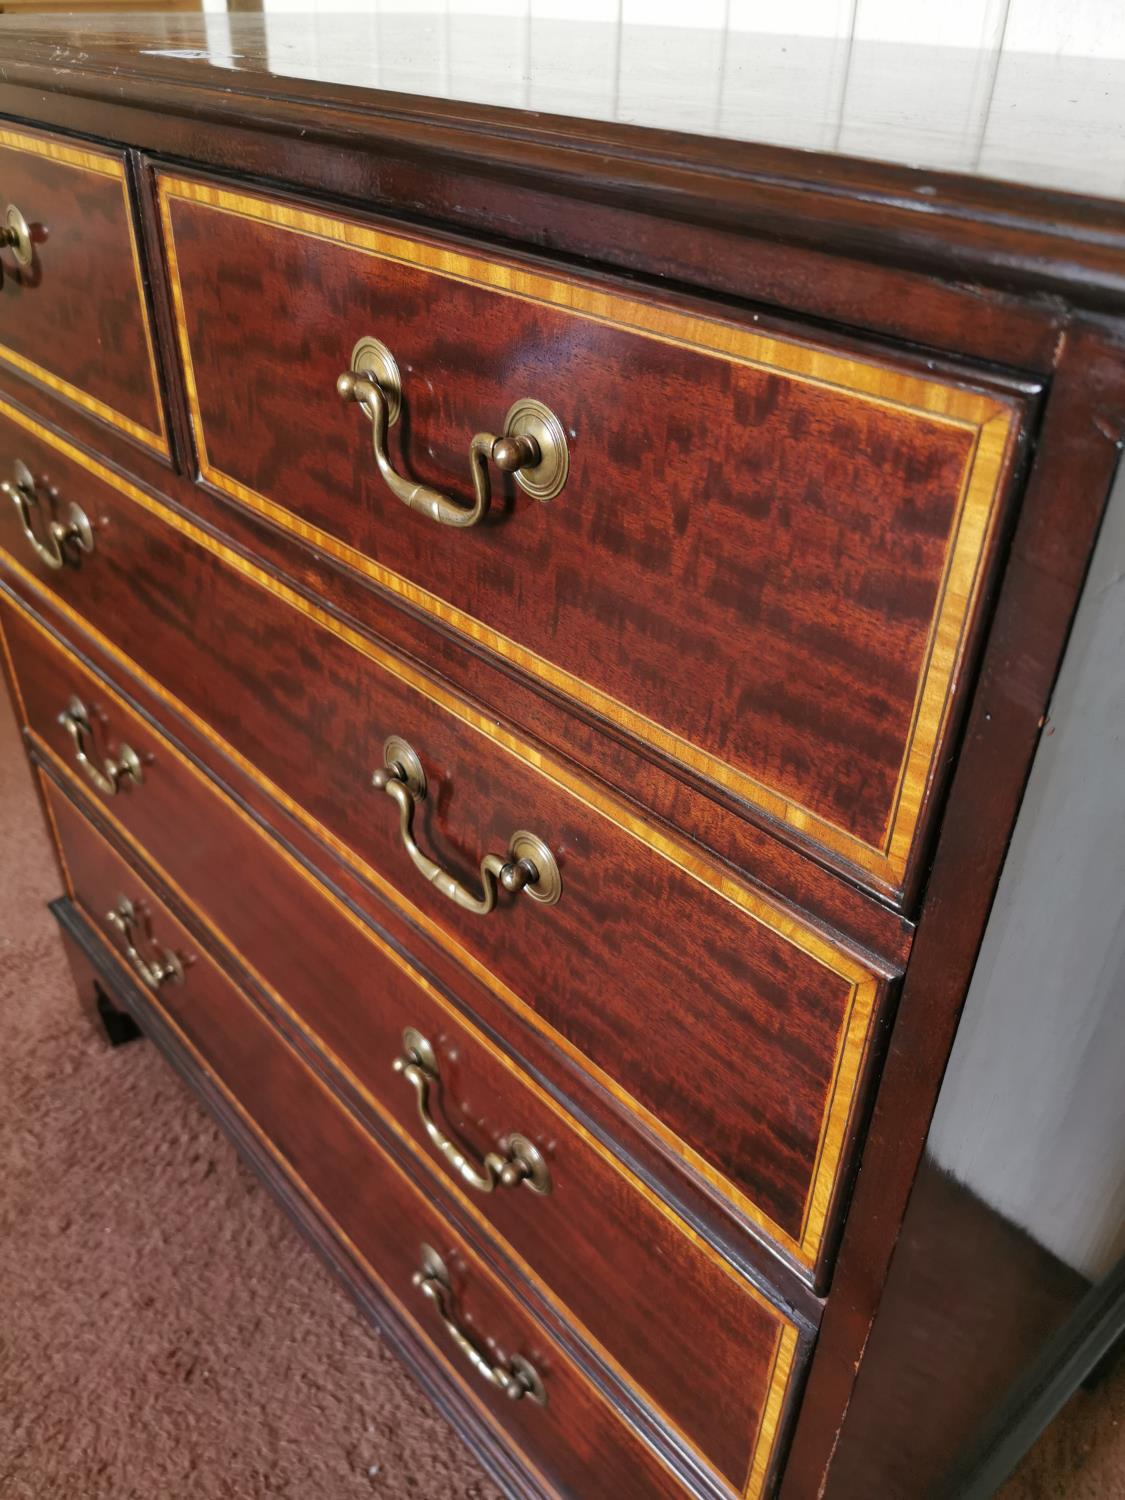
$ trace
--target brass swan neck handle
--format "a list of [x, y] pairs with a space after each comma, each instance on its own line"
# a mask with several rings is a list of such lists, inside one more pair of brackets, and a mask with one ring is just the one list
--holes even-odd
[[548, 1399], [543, 1381], [530, 1361], [519, 1355], [513, 1355], [504, 1362], [494, 1364], [461, 1327], [458, 1317], [449, 1272], [442, 1257], [428, 1245], [421, 1245], [421, 1267], [413, 1276], [414, 1285], [435, 1305], [442, 1323], [451, 1340], [478, 1374], [488, 1383], [513, 1400], [528, 1399], [541, 1406], [546, 1406]]
[[95, 759], [94, 732], [89, 713], [81, 699], [73, 695], [59, 717], [59, 723], [68, 733], [73, 743], [75, 759], [92, 785], [105, 796], [113, 796], [118, 792], [124, 780], [139, 784], [143, 782], [143, 772], [140, 758], [129, 745], [121, 743], [118, 756], [107, 756], [100, 763]]
[[[93, 552], [93, 529], [85, 513], [74, 502], [68, 507], [66, 522], [46, 517], [33, 475], [24, 463], [15, 461], [11, 480], [0, 482], [0, 491], [12, 501], [26, 540], [42, 563], [52, 570], [60, 570], [66, 561], [76, 565], [81, 554]], [[42, 517], [42, 536], [37, 534], [32, 515]]]
[[430, 858], [419, 847], [413, 835], [413, 820], [416, 804], [426, 796], [426, 777], [418, 756], [411, 746], [398, 736], [391, 736], [384, 745], [384, 765], [373, 773], [372, 784], [391, 798], [398, 808], [400, 838], [415, 868], [446, 897], [464, 910], [479, 915], [488, 915], [495, 909], [499, 888], [514, 894], [522, 891], [541, 904], [554, 904], [561, 896], [562, 882], [557, 863], [547, 845], [535, 835], [522, 829], [511, 836], [507, 857], [489, 852], [479, 863], [482, 892], [479, 896]]
[[0, 223], [0, 249], [10, 248], [18, 265], [24, 268], [30, 266], [34, 257], [34, 250], [30, 227], [24, 215], [15, 204], [9, 204], [3, 219]]
[[525, 1136], [512, 1133], [501, 1142], [502, 1150], [488, 1153], [479, 1166], [438, 1126], [431, 1111], [430, 1094], [440, 1092], [441, 1082], [436, 1052], [430, 1040], [412, 1026], [403, 1031], [403, 1053], [393, 1062], [393, 1069], [409, 1082], [415, 1093], [419, 1117], [429, 1139], [464, 1184], [479, 1192], [490, 1193], [497, 1187], [516, 1187], [523, 1185], [540, 1194], [550, 1194], [552, 1185], [547, 1161], [535, 1145]]
[[[119, 933], [123, 940], [126, 958], [136, 974], [147, 987], [154, 991], [167, 983], [182, 983], [184, 979], [184, 966], [178, 955], [171, 950], [161, 947], [153, 938], [146, 914], [127, 897], [121, 896], [106, 916], [107, 923]], [[147, 951], [147, 955], [141, 951], [142, 944]]]
[[337, 378], [337, 393], [343, 401], [358, 403], [372, 421], [372, 443], [377, 469], [390, 490], [405, 506], [443, 525], [463, 529], [480, 524], [490, 509], [492, 490], [490, 466], [514, 475], [523, 489], [542, 501], [556, 496], [565, 484], [569, 463], [565, 434], [557, 417], [538, 401], [527, 399], [517, 402], [508, 412], [502, 434], [478, 433], [470, 443], [469, 460], [474, 499], [468, 506], [434, 488], [405, 478], [394, 469], [387, 451], [388, 434], [401, 409], [401, 380], [395, 358], [377, 339], [362, 338], [353, 350], [351, 366]]

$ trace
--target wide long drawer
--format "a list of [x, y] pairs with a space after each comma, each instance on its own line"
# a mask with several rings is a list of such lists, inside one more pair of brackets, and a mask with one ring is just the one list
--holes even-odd
[[[290, 529], [548, 685], [890, 891], [900, 890], [931, 814], [933, 787], [1026, 402], [1020, 391], [982, 390], [971, 375], [915, 373], [888, 355], [762, 332], [756, 323], [520, 265], [246, 191], [167, 174], [158, 185], [201, 475], [211, 485]], [[389, 412], [403, 411], [384, 437], [354, 404], [342, 410], [336, 382], [353, 367], [386, 385]], [[501, 471], [522, 457], [473, 438], [509, 431], [537, 442], [529, 470]], [[464, 526], [484, 478], [495, 495], [482, 523]], [[558, 429], [526, 415], [529, 400], [554, 413]], [[456, 524], [435, 524], [433, 488]]]
[[[444, 1168], [471, 1213], [503, 1234], [536, 1280], [677, 1430], [739, 1492], [766, 1472], [797, 1371], [797, 1327], [666, 1208], [467, 1020], [444, 993], [404, 961], [379, 932], [317, 882], [130, 707], [30, 617], [6, 603], [0, 613], [27, 723], [59, 772], [92, 784], [107, 818], [200, 916], [402, 1137]], [[527, 1177], [504, 1178], [504, 1166]]]
[[[75, 901], [133, 970], [208, 1074], [215, 1079], [273, 1156], [399, 1313], [460, 1380], [484, 1419], [514, 1442], [553, 1489], [580, 1498], [591, 1494], [591, 1484], [607, 1487], [604, 1493], [653, 1500], [682, 1492], [680, 1486], [541, 1327], [537, 1327], [452, 1228], [431, 1196], [423, 1194], [287, 1045], [136, 874], [64, 798], [47, 785], [46, 791]], [[475, 1378], [454, 1340], [454, 1326], [476, 1350], [481, 1367]]]
[[11, 240], [0, 256], [0, 361], [37, 380], [58, 395], [162, 455], [168, 452], [162, 397], [129, 196], [124, 153], [87, 143], [0, 126], [0, 205], [7, 205], [4, 226]]
[[[361, 867], [378, 889], [584, 1067], [654, 1139], [807, 1269], [821, 1264], [838, 1199], [876, 1020], [889, 983], [864, 960], [643, 818], [633, 806], [517, 734], [94, 462], [11, 411], [0, 425], [0, 449], [26, 451], [58, 496], [81, 495], [97, 519], [94, 550], [74, 567], [40, 570], [40, 578], [128, 667], [131, 662], [267, 790]], [[427, 780], [426, 796], [413, 805], [413, 836], [428, 859], [455, 872], [479, 896], [483, 886], [471, 872], [485, 854], [502, 862], [519, 830], [536, 835], [556, 861], [562, 897], [553, 905], [502, 891], [488, 916], [447, 899], [448, 881], [419, 874], [404, 844], [404, 812], [371, 782], [392, 736], [410, 743]], [[0, 511], [0, 545], [16, 555], [23, 542], [13, 517]]]

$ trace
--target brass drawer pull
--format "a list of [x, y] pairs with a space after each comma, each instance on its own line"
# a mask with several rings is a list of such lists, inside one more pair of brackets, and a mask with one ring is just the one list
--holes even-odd
[[0, 482], [0, 489], [13, 503], [27, 540], [41, 561], [51, 569], [60, 569], [67, 560], [76, 565], [82, 553], [90, 554], [93, 549], [93, 532], [88, 518], [78, 505], [73, 503], [69, 506], [66, 523], [51, 519], [44, 524], [44, 540], [36, 535], [32, 522], [32, 513], [41, 514], [42, 508], [33, 476], [25, 464], [17, 461], [13, 467], [13, 479]]
[[458, 1324], [449, 1274], [442, 1257], [428, 1245], [421, 1246], [422, 1266], [412, 1277], [414, 1284], [433, 1302], [450, 1337], [476, 1371], [489, 1383], [513, 1400], [528, 1399], [546, 1407], [548, 1398], [543, 1382], [534, 1366], [522, 1356], [513, 1355], [503, 1364], [494, 1365], [486, 1354], [482, 1353]]
[[31, 264], [34, 252], [30, 228], [24, 216], [15, 204], [9, 204], [3, 222], [0, 226], [0, 248], [10, 248], [17, 263], [22, 267], [27, 267]]
[[74, 695], [59, 717], [59, 722], [68, 732], [73, 742], [75, 759], [89, 780], [99, 792], [107, 796], [115, 795], [124, 779], [140, 784], [143, 779], [141, 762], [135, 750], [123, 743], [116, 758], [108, 756], [99, 765], [94, 758], [92, 725], [88, 711], [80, 699]]
[[523, 891], [535, 901], [553, 905], [561, 896], [562, 884], [558, 866], [548, 847], [534, 834], [519, 830], [510, 837], [508, 858], [495, 854], [485, 854], [480, 866], [483, 894], [479, 897], [422, 852], [413, 837], [412, 823], [415, 804], [426, 795], [426, 779], [420, 760], [410, 745], [398, 736], [391, 736], [384, 745], [384, 766], [373, 773], [372, 785], [387, 794], [399, 808], [401, 839], [415, 867], [434, 886], [463, 910], [486, 916], [495, 908], [499, 885], [512, 894]]
[[[124, 939], [127, 959], [142, 982], [154, 992], [167, 982], [182, 983], [184, 975], [182, 962], [175, 953], [158, 945], [152, 935], [147, 917], [126, 896], [121, 896], [114, 907], [107, 913], [106, 920]], [[140, 950], [140, 944], [151, 954], [147, 958]]]
[[523, 1184], [541, 1195], [551, 1192], [551, 1179], [546, 1160], [530, 1140], [519, 1134], [508, 1135], [502, 1143], [504, 1153], [492, 1152], [485, 1156], [481, 1168], [474, 1165], [453, 1141], [444, 1135], [432, 1117], [429, 1098], [431, 1089], [440, 1090], [440, 1077], [436, 1054], [430, 1041], [414, 1028], [408, 1026], [403, 1033], [404, 1055], [394, 1060], [393, 1067], [409, 1081], [415, 1091], [419, 1116], [428, 1137], [465, 1184], [481, 1192], [490, 1193], [496, 1186], [515, 1187]]
[[526, 398], [515, 403], [508, 412], [501, 437], [479, 432], [471, 441], [469, 460], [475, 502], [468, 507], [428, 486], [407, 479], [395, 472], [387, 453], [387, 431], [397, 420], [401, 406], [401, 378], [394, 356], [379, 340], [366, 336], [353, 349], [350, 368], [338, 377], [337, 390], [342, 400], [358, 402], [371, 419], [374, 456], [379, 472], [394, 495], [408, 507], [448, 526], [466, 528], [478, 524], [488, 512], [491, 500], [490, 461], [501, 471], [514, 474], [518, 484], [533, 497], [544, 501], [554, 498], [565, 485], [569, 464], [565, 432], [559, 419], [540, 402]]

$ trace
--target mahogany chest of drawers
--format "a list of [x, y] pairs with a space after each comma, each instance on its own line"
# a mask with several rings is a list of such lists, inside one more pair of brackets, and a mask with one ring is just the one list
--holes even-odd
[[[1121, 211], [1064, 194], [731, 142], [363, 89], [289, 64], [261, 18], [229, 17], [226, 53], [198, 20], [4, 26], [1, 70], [0, 613], [6, 669], [56, 844], [65, 897], [55, 905], [83, 992], [130, 1013], [191, 1081], [510, 1492], [606, 1497], [888, 1494], [876, 1456], [856, 1464], [852, 1403], [962, 1004], [1125, 431]], [[938, 1492], [961, 1435], [917, 1460], [918, 1494]]]

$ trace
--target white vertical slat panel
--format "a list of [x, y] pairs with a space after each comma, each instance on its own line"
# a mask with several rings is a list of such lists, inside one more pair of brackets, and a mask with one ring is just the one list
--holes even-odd
[[725, 136], [827, 151], [835, 146], [848, 74], [851, 46], [849, 5], [849, 24], [840, 34], [827, 36], [807, 35], [790, 36], [733, 32], [728, 39], [716, 132]]
[[529, 0], [483, 0], [448, 0], [449, 18], [450, 91], [453, 98], [516, 108], [528, 108], [527, 69], [530, 15]]
[[686, 29], [699, 29], [725, 31], [728, 23], [728, 0], [694, 0], [688, 5], [682, 0], [622, 0], [621, 20], [626, 27], [639, 25]]
[[[370, 43], [379, 78], [379, 86], [400, 92], [436, 97], [448, 97], [450, 89], [449, 8], [447, 0], [377, 0], [368, 6], [374, 25]], [[363, 68], [363, 42], [357, 37], [355, 67]]]
[[1018, 178], [1032, 171], [1037, 181], [1047, 181], [1047, 163], [1052, 163], [1049, 185], [1072, 191], [1105, 192], [1116, 161], [1117, 183], [1125, 190], [1125, 154], [1121, 150], [1122, 61], [1125, 56], [1125, 6], [1118, 0], [1058, 0], [1048, 7], [1039, 0], [1011, 0], [1008, 24], [977, 166], [986, 175]]
[[[726, 36], [726, 0], [701, 0], [692, 10], [693, 25], [688, 27], [667, 20], [678, 15], [682, 23], [686, 12], [670, 0], [624, 0], [618, 91], [617, 118], [701, 133], [713, 133], [720, 104]], [[662, 17], [661, 22], [636, 22], [640, 15]]]
[[853, 48], [838, 142], [840, 151], [948, 168], [973, 168], [984, 128], [1004, 24], [1007, 0], [944, 0], [941, 6], [916, 7], [893, 0], [858, 0]]
[[918, 4], [905, 0], [858, 0], [854, 32], [857, 40], [906, 44], [929, 47], [958, 47], [989, 50], [1000, 46], [1005, 24], [1006, 0], [941, 0], [940, 4]]
[[731, 0], [729, 25], [732, 32], [751, 32], [767, 36], [810, 37], [827, 40], [849, 38], [852, 32], [856, 0], [795, 0], [785, 5], [778, 5], [775, 0]]
[[530, 68], [532, 108], [543, 112], [607, 119], [616, 119], [621, 33], [621, 0], [531, 0]]
[[1012, 0], [1005, 40], [1005, 51], [1044, 53], [1064, 56], [1098, 58], [1125, 58], [1125, 4], [1120, 0]]

